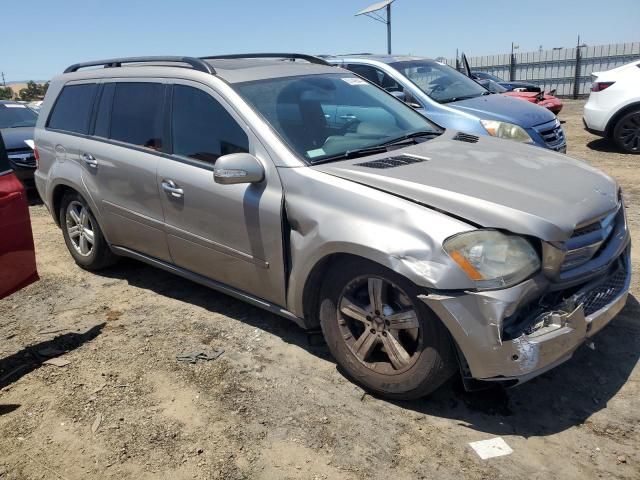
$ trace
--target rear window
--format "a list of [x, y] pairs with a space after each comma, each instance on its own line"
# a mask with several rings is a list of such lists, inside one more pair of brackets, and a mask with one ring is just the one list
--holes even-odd
[[[117, 83], [113, 97], [113, 104], [111, 110], [111, 117], [109, 138], [138, 146], [160, 151], [162, 147], [163, 119], [162, 113], [164, 88], [164, 84], [138, 82], [140, 83]], [[100, 120], [102, 112], [97, 116]]]
[[47, 126], [52, 129], [84, 134], [88, 134], [91, 113], [94, 99], [97, 88], [97, 84], [83, 84], [79, 85], [69, 85], [64, 87], [55, 103], [51, 114], [49, 118]]
[[37, 119], [37, 114], [26, 106], [18, 103], [0, 103], [0, 128], [4, 129], [22, 127], [31, 127], [35, 126]]

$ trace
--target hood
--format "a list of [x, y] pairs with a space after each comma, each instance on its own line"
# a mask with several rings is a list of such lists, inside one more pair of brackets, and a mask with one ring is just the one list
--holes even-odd
[[0, 133], [1, 133], [7, 150], [21, 149], [30, 148], [25, 142], [25, 140], [34, 140], [34, 127], [17, 127], [15, 128], [10, 128], [0, 129]]
[[447, 104], [445, 105], [463, 112], [470, 113], [482, 119], [497, 120], [516, 124], [525, 128], [530, 128], [534, 126], [553, 121], [556, 116], [546, 109], [530, 103], [507, 97], [503, 95], [491, 94]]
[[[585, 163], [542, 148], [489, 137], [479, 137], [476, 143], [452, 140], [456, 132], [448, 131], [437, 139], [384, 154], [310, 167], [322, 172], [369, 186], [396, 195], [461, 218], [473, 224], [491, 228], [498, 228], [548, 241], [564, 241], [571, 235], [577, 225], [593, 219], [615, 208], [618, 204], [618, 186], [613, 179]], [[388, 168], [371, 168], [360, 164], [403, 154], [417, 155], [424, 161]]]

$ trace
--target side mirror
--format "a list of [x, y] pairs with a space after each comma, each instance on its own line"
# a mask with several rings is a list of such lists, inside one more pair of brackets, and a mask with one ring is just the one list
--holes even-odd
[[232, 184], [243, 184], [258, 183], [263, 181], [265, 174], [264, 167], [257, 158], [250, 154], [246, 153], [238, 153], [221, 156], [217, 159], [214, 166], [214, 181], [219, 184], [227, 185]]

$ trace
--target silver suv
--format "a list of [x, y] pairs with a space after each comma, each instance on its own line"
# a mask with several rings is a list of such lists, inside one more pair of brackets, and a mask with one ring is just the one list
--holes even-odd
[[414, 398], [430, 393], [459, 369], [468, 387], [480, 380], [518, 384], [568, 359], [579, 345], [606, 325], [624, 306], [630, 282], [629, 239], [620, 189], [614, 180], [582, 162], [529, 145], [441, 129], [387, 92], [350, 72], [305, 55], [261, 54], [203, 58], [164, 57], [117, 59], [73, 65], [51, 82], [36, 128], [37, 188], [60, 228], [72, 257], [80, 267], [92, 270], [109, 266], [120, 256], [131, 257], [211, 287], [285, 317], [308, 329], [321, 327], [329, 348], [346, 373], [365, 388], [391, 398]]

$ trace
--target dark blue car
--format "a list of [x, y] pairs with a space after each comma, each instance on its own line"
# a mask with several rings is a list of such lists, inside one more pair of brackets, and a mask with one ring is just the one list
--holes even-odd
[[458, 71], [440, 62], [420, 57], [359, 54], [325, 58], [331, 63], [351, 70], [403, 100], [434, 122], [444, 127], [472, 134], [493, 136], [536, 145], [564, 153], [566, 149], [565, 134], [559, 121], [552, 112], [535, 104], [493, 93]]
[[479, 80], [490, 80], [497, 83], [508, 91], [512, 91], [518, 88], [520, 91], [533, 92], [540, 92], [541, 88], [537, 85], [528, 82], [518, 81], [506, 81], [494, 75], [485, 72], [473, 71], [471, 73], [472, 78]]

